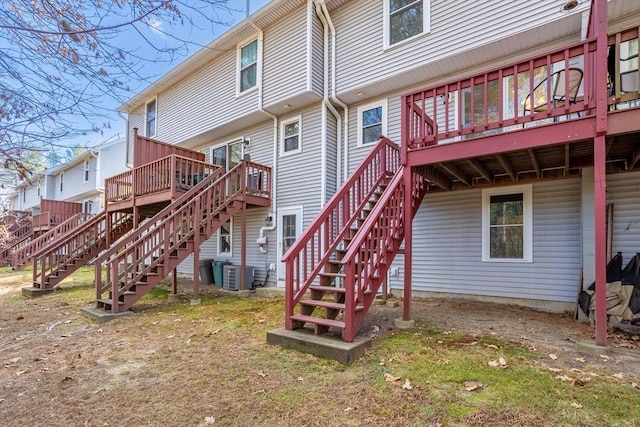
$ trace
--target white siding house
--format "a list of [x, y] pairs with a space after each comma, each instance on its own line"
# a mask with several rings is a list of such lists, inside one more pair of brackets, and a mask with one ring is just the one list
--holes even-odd
[[[398, 14], [390, 0], [282, 0], [271, 2], [120, 107], [120, 111], [128, 114], [128, 139], [137, 127], [142, 135], [204, 152], [209, 162], [215, 162], [214, 149], [229, 153], [234, 146], [253, 161], [273, 167], [272, 207], [249, 210], [247, 246], [248, 264], [256, 267], [256, 283], [264, 282], [268, 269], [271, 285], [280, 285], [285, 273], [279, 262], [291, 237], [298, 237], [374, 146], [367, 129], [401, 143], [401, 95], [490, 69], [584, 39], [590, 4], [582, 1], [576, 9], [565, 13], [562, 1], [533, 2], [528, 0], [457, 2], [442, 0], [416, 0], [407, 7], [422, 9], [423, 21], [401, 31], [391, 25], [390, 15]], [[531, 232], [526, 256], [517, 262], [496, 262], [483, 255], [483, 217], [488, 189], [480, 186], [458, 191], [427, 193], [414, 221], [412, 290], [419, 295], [450, 295], [539, 306], [552, 310], [564, 310], [574, 303], [580, 268], [584, 268], [586, 281], [593, 266], [583, 252], [588, 220], [582, 202], [594, 190], [576, 175], [543, 179], [499, 188], [522, 190], [530, 199], [531, 216], [527, 227]], [[640, 252], [640, 171], [612, 175], [606, 192], [616, 206], [613, 233], [614, 251]], [[240, 220], [231, 222], [231, 251], [220, 252], [218, 234], [203, 245], [200, 257], [226, 260], [239, 265]], [[632, 0], [610, 0], [609, 28], [620, 28], [640, 18], [640, 3]], [[391, 268], [390, 287], [400, 293], [403, 285], [403, 257], [399, 254]], [[180, 272], [193, 272], [191, 257], [181, 265]], [[267, 236], [268, 244], [262, 249], [255, 242], [259, 235]], [[450, 98], [453, 110], [463, 101]]]

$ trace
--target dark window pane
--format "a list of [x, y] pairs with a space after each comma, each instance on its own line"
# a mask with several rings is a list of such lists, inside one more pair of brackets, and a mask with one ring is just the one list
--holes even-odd
[[252, 64], [257, 63], [257, 41], [254, 41], [241, 49], [241, 70]]
[[378, 140], [382, 132], [382, 125], [376, 125], [363, 128], [362, 142], [363, 144], [374, 143]]
[[492, 258], [523, 259], [523, 226], [505, 226], [503, 227], [491, 227], [490, 232], [490, 257]]
[[255, 86], [256, 86], [257, 68], [256, 64], [254, 64], [242, 70], [241, 75], [241, 93]]
[[423, 6], [421, 1], [412, 6], [408, 7], [390, 15], [390, 44], [394, 44], [398, 42], [423, 32]]
[[490, 201], [490, 225], [523, 224], [523, 197], [522, 193], [515, 194], [491, 196]]
[[363, 126], [367, 126], [377, 124], [382, 122], [382, 107], [377, 107], [363, 112]]
[[284, 150], [285, 152], [294, 151], [298, 149], [298, 136], [294, 136], [286, 138], [285, 137], [284, 144]]

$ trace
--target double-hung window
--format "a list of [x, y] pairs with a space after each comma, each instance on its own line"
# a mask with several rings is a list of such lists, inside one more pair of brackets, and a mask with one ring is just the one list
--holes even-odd
[[523, 185], [504, 188], [487, 189], [483, 191], [482, 209], [483, 231], [483, 261], [512, 262], [532, 262], [532, 202], [531, 185]]
[[85, 160], [84, 163], [84, 181], [85, 183], [89, 181], [90, 173], [90, 160]]
[[219, 228], [218, 233], [218, 256], [228, 257], [232, 256], [232, 230], [233, 228], [232, 223], [232, 219], [229, 219]]
[[59, 176], [59, 191], [61, 194], [64, 190], [64, 172], [61, 172]]
[[387, 131], [387, 104], [386, 100], [364, 105], [358, 108], [358, 138], [357, 140], [358, 146], [364, 146], [376, 143], [381, 135], [385, 135]]
[[239, 50], [239, 77], [238, 92], [242, 93], [257, 86], [258, 56], [258, 40], [254, 40], [240, 47]]
[[145, 136], [150, 137], [154, 137], [156, 134], [156, 125], [157, 107], [157, 103], [156, 98], [146, 104], [145, 111]]
[[302, 128], [301, 123], [302, 121], [300, 115], [298, 117], [288, 120], [282, 122], [281, 131], [281, 155], [284, 155], [297, 152], [301, 152], [302, 148], [301, 145], [301, 136]]
[[390, 46], [413, 37], [430, 31], [430, 0], [385, 0], [384, 4], [385, 14], [384, 12], [385, 20], [384, 24], [385, 32], [385, 45]]

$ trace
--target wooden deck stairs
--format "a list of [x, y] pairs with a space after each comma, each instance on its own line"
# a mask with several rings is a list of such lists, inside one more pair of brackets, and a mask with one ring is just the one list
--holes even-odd
[[[352, 343], [381, 285], [385, 280], [388, 270], [404, 239], [403, 214], [404, 199], [403, 168], [400, 163], [399, 147], [384, 137], [375, 147], [302, 235], [284, 256], [283, 260], [286, 264], [286, 313], [285, 328], [291, 330], [311, 326], [315, 334], [324, 334], [333, 329], [340, 331], [343, 340]], [[414, 173], [412, 177], [413, 187], [412, 200], [412, 216], [416, 212], [426, 192], [426, 179]]]
[[207, 177], [103, 254], [96, 261], [96, 309], [111, 313], [117, 313], [127, 311], [150, 290], [166, 277], [229, 219], [250, 205], [270, 206], [269, 179], [270, 168], [249, 162], [243, 161], [224, 175], [221, 168]]
[[107, 211], [103, 212], [84, 222], [70, 224], [77, 226], [53, 240], [49, 240], [39, 251], [32, 255], [33, 275], [33, 290], [47, 291], [52, 289], [64, 279], [94, 258], [107, 248], [107, 244], [117, 240], [133, 228], [133, 215], [129, 213], [112, 213], [110, 231], [107, 222]]
[[78, 213], [67, 220], [59, 224], [52, 229], [45, 232], [37, 237], [31, 238], [29, 242], [20, 245], [16, 245], [11, 254], [11, 265], [14, 270], [20, 270], [32, 262], [33, 257], [46, 247], [48, 251], [49, 245], [54, 243], [59, 239], [64, 237], [65, 235], [74, 231], [86, 221], [93, 217], [93, 215], [84, 213]]

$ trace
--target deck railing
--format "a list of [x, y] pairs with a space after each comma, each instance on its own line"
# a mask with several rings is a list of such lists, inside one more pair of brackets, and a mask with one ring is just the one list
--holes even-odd
[[282, 258], [286, 265], [286, 316], [287, 328], [292, 328], [289, 316], [293, 315], [293, 310], [308, 288], [318, 276], [322, 269], [359, 215], [362, 209], [367, 203], [378, 185], [395, 174], [400, 167], [399, 147], [386, 138], [382, 138], [351, 176], [325, 206], [320, 213]]
[[[403, 172], [400, 168], [389, 183], [385, 191], [359, 230], [342, 260], [345, 270], [345, 328], [343, 332], [343, 340], [352, 342], [360, 326], [362, 319], [357, 317], [358, 313], [366, 313], [370, 306], [379, 286], [384, 281], [387, 272], [404, 239], [404, 222], [405, 188], [403, 180]], [[426, 179], [418, 173], [412, 172], [412, 217], [415, 215], [426, 192], [427, 184]], [[357, 306], [363, 306], [364, 310], [359, 312], [355, 310]]]
[[94, 216], [94, 214], [78, 213], [60, 224], [22, 246], [13, 251], [11, 255], [12, 259], [12, 266], [16, 268], [20, 267], [28, 262], [31, 257], [35, 256], [44, 248], [48, 250], [48, 245], [71, 231], [75, 230], [78, 226]]
[[207, 176], [211, 174], [220, 167], [197, 160], [173, 154], [109, 178], [105, 179], [105, 197], [106, 203], [117, 203], [130, 200], [134, 197], [140, 197], [165, 192], [170, 192], [167, 198], [174, 198], [178, 195], [187, 191]]
[[59, 225], [68, 220], [78, 213], [72, 212], [44, 212], [44, 213], [33, 215], [33, 229], [37, 231], [41, 229], [50, 229]]
[[[596, 93], [596, 39], [592, 38], [543, 55], [406, 95], [402, 97], [402, 131], [403, 151], [431, 146], [444, 142], [451, 142], [517, 130], [528, 127], [595, 115]], [[598, 84], [609, 85], [610, 95], [609, 103], [614, 104], [631, 99], [638, 99], [638, 83], [637, 48], [638, 28], [609, 36], [610, 83], [603, 81]]]
[[[69, 264], [81, 259], [90, 249], [100, 247], [106, 240], [109, 227], [107, 225], [107, 212], [103, 212], [78, 226], [73, 233], [68, 233], [51, 243], [46, 249], [41, 251], [33, 257], [33, 283], [45, 288], [46, 279]], [[131, 214], [117, 212], [111, 214], [111, 231], [116, 229], [133, 220]]]
[[[154, 216], [150, 221], [139, 227], [116, 245], [103, 253], [96, 261], [96, 272], [95, 279], [97, 300], [101, 299], [105, 293], [110, 292], [112, 300], [116, 301], [130, 289], [139, 280], [159, 265], [169, 265], [169, 258], [172, 252], [193, 238], [196, 230], [208, 237], [217, 229], [216, 225], [220, 214], [228, 204], [236, 200], [241, 200], [244, 194], [261, 197], [270, 197], [271, 191], [270, 167], [244, 161], [223, 175], [223, 169], [218, 168], [171, 204]], [[113, 312], [118, 311], [118, 304], [112, 304]], [[103, 278], [102, 264], [106, 266], [105, 274]]]

